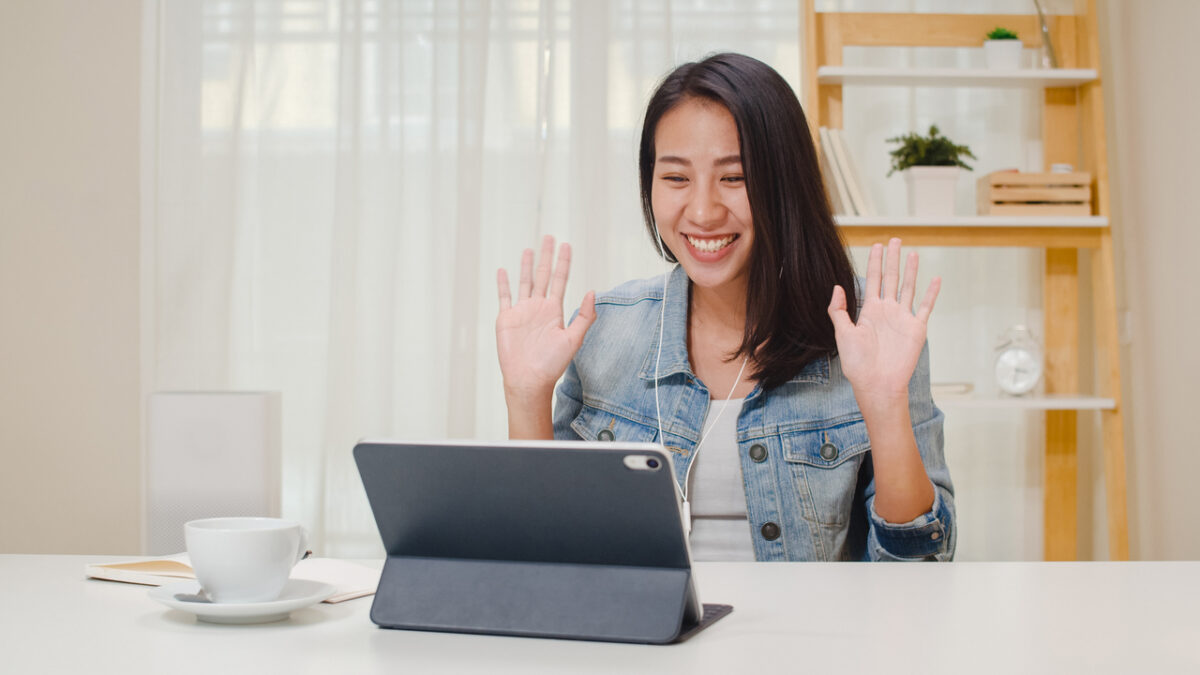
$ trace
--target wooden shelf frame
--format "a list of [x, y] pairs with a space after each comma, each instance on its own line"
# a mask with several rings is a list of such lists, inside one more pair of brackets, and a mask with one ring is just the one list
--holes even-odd
[[[1107, 402], [1100, 410], [1106, 495], [1109, 559], [1128, 560], [1126, 474], [1112, 234], [1110, 227], [1109, 181], [1095, 0], [1075, 0], [1074, 14], [1046, 16], [1060, 69], [1095, 71], [1095, 77], [1064, 85], [1047, 81], [1028, 86], [1044, 86], [1042, 134], [1045, 164], [1069, 163], [1093, 175], [1093, 214], [1103, 220], [1094, 225], [1000, 224], [953, 222], [925, 225], [894, 219], [843, 219], [842, 229], [849, 245], [864, 245], [901, 235], [907, 244], [925, 246], [1026, 246], [1046, 249], [1044, 294], [1045, 322], [1045, 380], [1047, 395], [1069, 395], [1080, 390], [1079, 250], [1084, 250], [1092, 259], [1092, 286], [1097, 396]], [[813, 137], [819, 142], [819, 126], [843, 128], [843, 82], [850, 87], [855, 78], [831, 78], [843, 65], [843, 48], [852, 46], [905, 47], [981, 47], [984, 34], [1001, 24], [1020, 34], [1027, 48], [1042, 48], [1041, 31], [1037, 15], [929, 14], [815, 12], [815, 0], [804, 0], [804, 106]], [[1077, 559], [1077, 409], [1046, 409], [1045, 527], [1044, 538], [1046, 560]], [[979, 87], [980, 77], [958, 82], [954, 78], [974, 72], [939, 75], [931, 81], [928, 73], [910, 71], [895, 84], [929, 83]], [[858, 82], [874, 82], [864, 75]]]
[[822, 66], [818, 69], [817, 76], [819, 85], [896, 86], [958, 87], [1007, 87], [1030, 88], [1073, 87], [1098, 79], [1098, 72], [1093, 69], [1030, 69], [1003, 70], [940, 68], [887, 68], [865, 67]]
[[981, 394], [965, 394], [939, 397], [935, 396], [935, 402], [941, 409], [1009, 409], [1032, 410], [1112, 410], [1117, 404], [1112, 398], [1073, 394], [1048, 394], [1017, 397]]

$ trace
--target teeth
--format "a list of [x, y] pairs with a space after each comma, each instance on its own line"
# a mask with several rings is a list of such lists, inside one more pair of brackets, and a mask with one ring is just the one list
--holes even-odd
[[685, 235], [690, 243], [696, 248], [705, 252], [715, 252], [723, 248], [731, 243], [735, 237], [731, 235], [716, 239], [700, 239]]

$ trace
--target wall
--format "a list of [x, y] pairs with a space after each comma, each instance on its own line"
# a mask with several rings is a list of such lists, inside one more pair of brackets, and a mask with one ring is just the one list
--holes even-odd
[[139, 101], [141, 10], [140, 0], [109, 0], [99, 3], [64, 0], [6, 0], [0, 4], [0, 314], [0, 553], [138, 553], [139, 546], [140, 482], [139, 353]]
[[1200, 512], [1193, 487], [1200, 473], [1200, 455], [1194, 426], [1200, 358], [1196, 345], [1200, 329], [1193, 298], [1195, 259], [1200, 247], [1200, 220], [1194, 208], [1196, 159], [1200, 154], [1200, 132], [1195, 121], [1200, 102], [1192, 71], [1200, 59], [1200, 45], [1195, 41], [1193, 27], [1200, 24], [1200, 4], [1190, 0], [1157, 0], [1152, 3], [1109, 1], [1101, 5], [1107, 28], [1109, 143], [1113, 190], [1113, 215], [1118, 219], [1129, 321], [1123, 376], [1128, 456], [1131, 557], [1138, 559], [1200, 559]]

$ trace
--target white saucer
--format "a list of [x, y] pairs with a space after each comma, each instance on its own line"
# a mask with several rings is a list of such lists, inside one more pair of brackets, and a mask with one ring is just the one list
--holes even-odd
[[200, 621], [223, 624], [249, 624], [275, 622], [287, 619], [292, 611], [320, 602], [333, 595], [337, 589], [329, 584], [304, 579], [290, 579], [277, 600], [265, 602], [245, 603], [212, 603], [180, 599], [176, 596], [194, 596], [201, 591], [199, 583], [193, 580], [170, 584], [150, 589], [148, 593], [149, 597], [172, 608], [195, 614]]

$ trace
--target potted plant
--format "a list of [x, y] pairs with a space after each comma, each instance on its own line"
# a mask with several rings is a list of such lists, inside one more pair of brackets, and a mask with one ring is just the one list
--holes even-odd
[[973, 170], [962, 158], [976, 159], [967, 146], [957, 144], [941, 134], [936, 125], [931, 125], [928, 136], [912, 133], [887, 139], [888, 143], [900, 143], [899, 147], [891, 151], [892, 163], [888, 176], [898, 171], [904, 173], [908, 188], [909, 214], [917, 216], [952, 216], [954, 211], [955, 184], [961, 169]]
[[989, 69], [1006, 70], [1012, 70], [1021, 68], [1021, 59], [1023, 44], [1016, 33], [1002, 27], [998, 27], [987, 33], [984, 43], [985, 58]]

